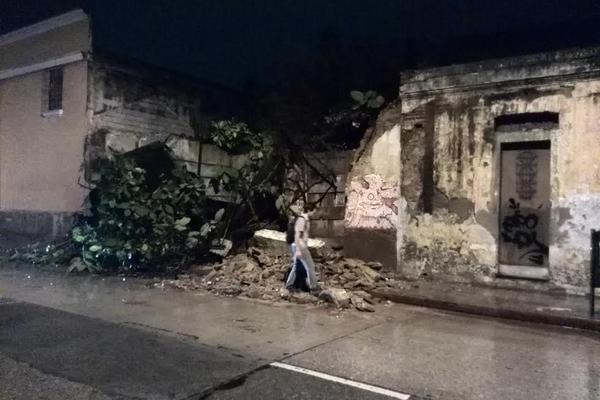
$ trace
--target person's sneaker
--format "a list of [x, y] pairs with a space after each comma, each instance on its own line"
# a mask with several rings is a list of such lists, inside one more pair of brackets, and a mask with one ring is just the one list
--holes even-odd
[[280, 289], [280, 297], [283, 299], [288, 299], [291, 293], [290, 290], [284, 287]]
[[322, 290], [321, 286], [317, 284], [314, 288], [310, 290], [310, 293], [317, 297], [319, 296], [322, 291]]

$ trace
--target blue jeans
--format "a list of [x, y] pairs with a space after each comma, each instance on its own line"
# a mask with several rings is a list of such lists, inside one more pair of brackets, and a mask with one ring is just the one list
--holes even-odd
[[[296, 251], [297, 247], [295, 243], [292, 243], [290, 247], [292, 255], [292, 267], [285, 284], [285, 287], [289, 289], [290, 288], [294, 287], [308, 291], [313, 287], [310, 280], [310, 275], [306, 264], [301, 257], [296, 257]], [[298, 278], [303, 279], [299, 282], [296, 282]]]

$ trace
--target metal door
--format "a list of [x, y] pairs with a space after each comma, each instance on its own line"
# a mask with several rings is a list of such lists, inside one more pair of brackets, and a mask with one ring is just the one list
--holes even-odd
[[550, 141], [537, 141], [533, 142], [505, 143], [501, 147], [500, 229], [499, 262], [506, 265], [536, 267], [548, 267], [550, 203]]

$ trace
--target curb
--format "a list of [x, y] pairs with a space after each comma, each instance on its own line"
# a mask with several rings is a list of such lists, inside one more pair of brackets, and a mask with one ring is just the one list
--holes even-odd
[[457, 312], [474, 315], [536, 323], [566, 327], [598, 332], [600, 332], [600, 319], [594, 319], [579, 317], [554, 315], [531, 312], [497, 308], [485, 306], [458, 303], [450, 301], [419, 297], [381, 290], [371, 292], [374, 296], [398, 303]]

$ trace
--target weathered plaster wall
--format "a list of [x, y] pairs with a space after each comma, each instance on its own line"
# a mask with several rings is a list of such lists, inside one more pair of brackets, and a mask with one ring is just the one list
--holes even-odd
[[[374, 130], [368, 132], [355, 158], [347, 187], [348, 201], [346, 216], [346, 251], [352, 255], [370, 259], [383, 259], [391, 246], [382, 251], [380, 243], [386, 243], [392, 230], [396, 233], [396, 268], [399, 275], [409, 279], [435, 279], [459, 282], [476, 282], [505, 287], [524, 287], [585, 293], [589, 284], [589, 231], [600, 228], [600, 108], [600, 49], [583, 49], [403, 73], [399, 102], [383, 111]], [[549, 230], [548, 251], [542, 267], [522, 268], [515, 273], [513, 266], [499, 266], [498, 250], [503, 240], [500, 221], [501, 145], [525, 141], [550, 141]], [[548, 112], [558, 116], [558, 121], [515, 123], [496, 126], [496, 117]], [[500, 272], [514, 276], [507, 280]]]
[[492, 144], [485, 141], [485, 124], [482, 117], [490, 117], [478, 108], [479, 100], [453, 95], [426, 98], [403, 103], [402, 161], [402, 182], [401, 199], [404, 206], [399, 225], [399, 259], [398, 272], [406, 278], [417, 279], [422, 277], [461, 281], [485, 280], [494, 275], [496, 245], [495, 235], [476, 221], [477, 212], [481, 210], [488, 212], [489, 200], [492, 195]]
[[554, 155], [556, 164], [556, 177], [553, 187], [556, 193], [553, 197], [554, 224], [553, 243], [550, 249], [551, 273], [555, 281], [564, 286], [578, 288], [587, 286], [589, 281], [589, 256], [590, 230], [600, 227], [600, 166], [600, 110], [598, 102], [600, 94], [600, 80], [576, 82], [572, 94], [572, 107], [566, 116], [565, 127], [566, 132], [556, 139], [558, 150]]
[[[456, 74], [451, 79], [436, 71], [417, 74], [419, 82], [409, 82], [404, 88], [408, 93], [403, 96], [403, 120], [402, 145], [411, 145], [405, 135], [414, 137], [420, 127], [432, 126], [433, 153], [432, 206], [426, 213], [415, 194], [427, 191], [421, 169], [411, 168], [411, 162], [403, 159], [401, 200], [404, 207], [399, 222], [399, 272], [409, 278], [430, 278], [457, 281], [477, 281], [500, 285], [516, 285], [519, 281], [505, 281], [498, 278], [499, 196], [500, 143], [534, 140], [551, 140], [551, 205], [548, 281], [536, 287], [559, 288], [582, 293], [588, 287], [589, 230], [600, 226], [600, 215], [597, 211], [600, 199], [600, 109], [597, 104], [600, 91], [600, 82], [593, 72], [593, 62], [572, 60], [566, 65], [553, 66], [557, 56], [541, 67], [512, 65], [519, 70], [491, 72], [495, 85], [485, 84], [481, 70], [469, 75], [473, 66], [465, 66], [462, 74], [459, 65], [441, 72]], [[494, 119], [500, 115], [555, 111], [559, 116], [559, 126], [518, 126], [504, 130], [494, 130]], [[568, 69], [576, 69], [578, 62], [582, 63], [579, 70], [588, 70], [585, 76], [563, 76]], [[422, 161], [425, 157], [417, 151], [416, 157]]]
[[395, 267], [397, 254], [397, 227], [399, 204], [398, 194], [400, 183], [400, 126], [399, 122], [401, 109], [398, 103], [393, 103], [381, 113], [373, 129], [368, 132], [356, 153], [348, 176], [346, 188], [347, 198], [345, 221], [344, 250], [347, 256], [382, 262], [385, 266], [391, 269]]

